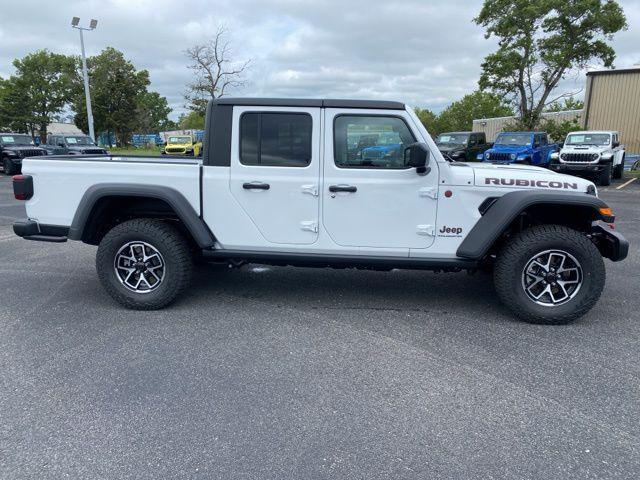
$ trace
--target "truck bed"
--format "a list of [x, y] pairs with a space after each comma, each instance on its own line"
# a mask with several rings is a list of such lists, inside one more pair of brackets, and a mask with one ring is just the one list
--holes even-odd
[[177, 190], [185, 197], [196, 212], [200, 213], [200, 172], [201, 160], [193, 157], [173, 157], [167, 158], [151, 156], [93, 156], [62, 155], [25, 158], [23, 162], [22, 173], [33, 177], [34, 195], [27, 203], [30, 218], [44, 224], [63, 226], [70, 226], [75, 212], [83, 196], [89, 188], [97, 184], [105, 185], [109, 183], [163, 186]]

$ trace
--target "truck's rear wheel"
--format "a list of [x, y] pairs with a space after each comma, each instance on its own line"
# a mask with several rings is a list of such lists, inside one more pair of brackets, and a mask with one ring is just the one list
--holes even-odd
[[522, 232], [506, 244], [497, 257], [494, 273], [494, 279], [496, 290], [501, 301], [522, 319], [531, 323], [552, 324], [564, 324], [579, 318], [590, 310], [598, 300], [604, 287], [606, 274], [602, 257], [596, 246], [584, 235], [567, 227], [555, 225], [544, 225], [531, 228]]
[[97, 251], [96, 264], [99, 279], [109, 294], [117, 301], [128, 308], [142, 310], [159, 309], [173, 302], [189, 285], [192, 272], [192, 255], [187, 241], [179, 230], [167, 222], [150, 219], [134, 219], [118, 225], [108, 232], [102, 240]]

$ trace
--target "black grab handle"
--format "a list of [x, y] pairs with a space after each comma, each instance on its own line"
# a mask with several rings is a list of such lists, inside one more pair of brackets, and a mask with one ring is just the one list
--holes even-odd
[[356, 186], [344, 185], [333, 185], [329, 186], [329, 191], [332, 192], [348, 192], [353, 193], [357, 192], [357, 188]]
[[244, 190], [245, 189], [269, 190], [270, 189], [270, 185], [265, 183], [244, 183], [243, 186]]

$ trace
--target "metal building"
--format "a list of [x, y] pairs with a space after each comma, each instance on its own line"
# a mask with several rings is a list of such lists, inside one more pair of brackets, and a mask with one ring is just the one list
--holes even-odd
[[585, 99], [584, 125], [586, 129], [595, 130], [615, 130], [620, 132], [621, 141], [625, 146], [627, 152], [640, 153], [640, 67], [625, 69], [588, 72]]
[[[477, 119], [473, 120], [472, 131], [477, 132], [485, 132], [487, 140], [490, 142], [494, 141], [496, 136], [499, 132], [503, 131], [506, 126], [514, 122], [516, 118], [515, 116], [508, 116], [504, 117], [498, 117], [482, 119]], [[569, 111], [553, 112], [547, 112], [542, 114], [541, 116], [546, 119], [552, 119], [559, 122], [581, 118], [583, 114], [583, 110], [567, 110]], [[556, 140], [565, 140], [563, 139], [553, 139]]]

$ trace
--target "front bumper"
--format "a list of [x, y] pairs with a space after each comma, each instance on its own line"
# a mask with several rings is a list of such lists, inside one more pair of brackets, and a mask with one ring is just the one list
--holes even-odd
[[16, 235], [27, 240], [34, 240], [39, 241], [54, 242], [58, 243], [67, 241], [67, 238], [69, 227], [63, 226], [40, 224], [33, 220], [28, 219], [24, 220], [20, 220], [13, 223], [13, 230]]
[[550, 169], [557, 172], [576, 172], [597, 173], [601, 172], [608, 164], [590, 164], [560, 163], [553, 163], [549, 165]]
[[609, 225], [602, 222], [594, 222], [590, 236], [597, 246], [603, 256], [615, 262], [624, 260], [627, 257], [629, 248], [629, 243], [622, 234], [612, 229]]

